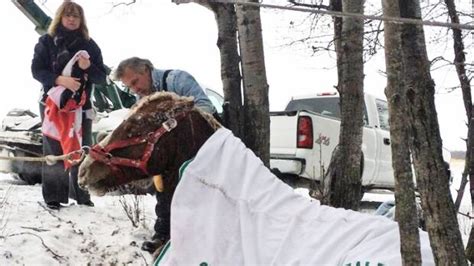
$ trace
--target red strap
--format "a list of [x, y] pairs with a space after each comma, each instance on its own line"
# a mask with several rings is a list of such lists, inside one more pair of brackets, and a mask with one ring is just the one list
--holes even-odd
[[[160, 128], [143, 136], [139, 136], [131, 139], [119, 140], [109, 144], [105, 147], [102, 147], [98, 144], [94, 145], [90, 150], [90, 154], [93, 159], [101, 162], [111, 167], [113, 171], [117, 176], [118, 179], [123, 179], [123, 173], [118, 166], [124, 166], [137, 168], [147, 175], [149, 175], [146, 167], [150, 157], [153, 152], [155, 145], [164, 134], [174, 129], [177, 125], [178, 121], [182, 120], [186, 116], [188, 112], [184, 111], [175, 116], [175, 118], [169, 118], [167, 121], [163, 122]], [[141, 159], [132, 159], [113, 156], [110, 152], [116, 149], [142, 144], [142, 143], [146, 143]]]

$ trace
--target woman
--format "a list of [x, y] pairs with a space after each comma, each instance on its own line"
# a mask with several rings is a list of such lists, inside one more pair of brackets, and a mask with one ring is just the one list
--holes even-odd
[[[106, 75], [100, 48], [89, 36], [87, 25], [82, 7], [76, 3], [64, 0], [64, 3], [59, 7], [47, 33], [39, 38], [34, 50], [34, 56], [32, 62], [32, 76], [42, 84], [42, 97], [40, 103], [40, 112], [43, 124], [43, 155], [60, 155], [68, 153], [68, 149], [82, 145], [92, 145], [92, 119], [93, 111], [90, 99], [93, 84], [105, 83]], [[87, 191], [81, 190], [77, 183], [77, 166], [72, 166], [58, 162], [51, 166], [43, 165], [42, 170], [42, 190], [44, 200], [49, 208], [57, 210], [61, 207], [60, 203], [68, 203], [68, 197], [76, 200], [78, 204], [83, 204], [87, 206], [94, 206]], [[82, 112], [77, 116], [73, 112]], [[67, 130], [69, 134], [62, 134]]]

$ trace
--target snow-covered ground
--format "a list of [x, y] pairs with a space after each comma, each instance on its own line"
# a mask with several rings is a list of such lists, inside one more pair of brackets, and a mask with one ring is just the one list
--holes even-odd
[[[146, 211], [142, 215], [143, 219], [137, 228], [133, 227], [120, 202], [120, 196], [91, 197], [96, 206], [92, 208], [70, 202], [69, 206], [62, 208], [58, 211], [52, 211], [46, 208], [43, 202], [41, 190], [41, 185], [30, 186], [22, 184], [14, 180], [10, 176], [2, 174], [0, 178], [0, 265], [85, 265], [90, 263], [94, 264], [117, 265], [129, 264], [134, 265], [146, 265], [152, 263], [152, 256], [140, 249], [141, 243], [152, 235], [155, 216], [154, 211], [155, 198], [151, 196], [139, 196], [141, 201], [141, 209]], [[132, 205], [135, 196], [126, 196], [125, 200]]]
[[[8, 175], [2, 174], [0, 178], [0, 265], [62, 265], [66, 264], [79, 265], [93, 264], [146, 265], [152, 263], [152, 258], [147, 252], [141, 251], [140, 246], [143, 241], [152, 235], [155, 215], [154, 210], [155, 200], [153, 196], [139, 196], [142, 213], [142, 219], [137, 228], [133, 226], [122, 206], [119, 196], [91, 197], [95, 204], [93, 208], [75, 204], [74, 203], [57, 211], [52, 211], [44, 207], [40, 185], [30, 186], [21, 184], [13, 179]], [[463, 161], [452, 161], [451, 166], [454, 178], [453, 189], [453, 195], [458, 186], [463, 167]], [[471, 227], [468, 217], [459, 216], [460, 226], [463, 237], [466, 241]], [[471, 212], [469, 191], [466, 190], [460, 212], [467, 213]], [[392, 194], [378, 194], [366, 195], [366, 198], [375, 201], [381, 201], [389, 199]], [[135, 196], [126, 196], [125, 201], [132, 204]], [[298, 193], [307, 195], [304, 189], [297, 189]]]

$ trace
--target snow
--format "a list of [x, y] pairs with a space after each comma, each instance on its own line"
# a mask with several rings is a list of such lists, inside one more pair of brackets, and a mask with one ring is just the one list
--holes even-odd
[[[156, 200], [152, 195], [139, 196], [144, 214], [138, 228], [133, 227], [121, 205], [119, 196], [91, 197], [96, 207], [89, 207], [77, 204], [71, 200], [68, 206], [61, 208], [58, 212], [49, 209], [44, 206], [41, 190], [41, 185], [29, 186], [12, 179], [9, 175], [4, 174], [0, 176], [0, 265], [62, 265], [66, 264], [85, 265], [89, 263], [100, 264], [139, 264], [144, 265], [152, 263], [152, 258], [150, 254], [140, 249], [141, 243], [152, 236], [155, 217], [154, 208]], [[135, 196], [127, 195], [124, 199], [131, 204]]]
[[[31, 186], [22, 184], [6, 174], [0, 174], [0, 265], [58, 265], [71, 264], [75, 265], [98, 264], [117, 264], [146, 265], [152, 263], [152, 258], [150, 254], [140, 249], [141, 243], [153, 234], [155, 198], [151, 195], [137, 196], [140, 201], [140, 209], [144, 212], [138, 227], [133, 227], [120, 202], [120, 196], [108, 195], [101, 197], [91, 197], [96, 207], [90, 207], [78, 205], [72, 200], [68, 206], [62, 208], [58, 211], [49, 210], [44, 206], [40, 185]], [[453, 197], [458, 186], [463, 167], [463, 161], [451, 161], [451, 167], [454, 178], [452, 187]], [[466, 244], [470, 229], [470, 219], [458, 214], [461, 233]], [[388, 192], [366, 194], [365, 200], [382, 201], [394, 196]], [[461, 212], [470, 214], [471, 210], [469, 190], [466, 189], [461, 208]], [[130, 205], [133, 201], [134, 196], [129, 195], [124, 198]], [[307, 190], [299, 188], [296, 193], [307, 195]]]

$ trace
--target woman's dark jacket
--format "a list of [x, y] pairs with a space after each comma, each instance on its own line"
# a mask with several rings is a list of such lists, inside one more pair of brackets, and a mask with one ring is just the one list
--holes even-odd
[[[85, 84], [85, 88], [88, 98], [83, 108], [87, 110], [91, 108], [90, 96], [92, 87], [92, 83], [98, 84], [102, 84], [106, 82], [106, 71], [103, 62], [101, 51], [97, 44], [92, 39], [88, 40], [84, 39], [79, 31], [67, 31], [62, 27], [58, 27], [57, 35], [53, 37], [48, 34], [41, 36], [34, 50], [34, 55], [31, 68], [33, 77], [41, 83], [43, 87], [43, 92], [42, 101], [44, 102], [47, 96], [47, 93], [51, 87], [55, 86], [55, 79], [60, 76], [67, 62], [80, 50], [85, 50], [89, 53], [91, 64], [89, 68], [84, 71], [73, 70], [73, 75], [78, 73], [87, 73], [88, 80]], [[75, 68], [78, 68], [77, 63]]]

